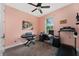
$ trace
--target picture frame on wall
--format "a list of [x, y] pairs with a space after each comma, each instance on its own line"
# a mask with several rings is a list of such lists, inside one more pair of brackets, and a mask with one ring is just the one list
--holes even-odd
[[60, 24], [66, 24], [67, 23], [67, 19], [63, 19], [65, 20], [60, 20]]
[[22, 29], [25, 30], [23, 29], [28, 29], [33, 30], [32, 22], [31, 24], [29, 21], [24, 21], [23, 19], [22, 24]]

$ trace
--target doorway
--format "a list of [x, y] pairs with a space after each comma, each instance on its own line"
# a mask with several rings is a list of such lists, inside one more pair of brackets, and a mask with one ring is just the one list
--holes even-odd
[[2, 56], [4, 51], [4, 41], [3, 34], [4, 30], [3, 32], [3, 27], [4, 15], [4, 5], [2, 4], [0, 4], [0, 56]]
[[45, 22], [45, 33], [47, 33], [48, 35], [49, 31], [49, 30], [53, 30], [54, 24], [53, 18], [52, 17], [48, 17]]

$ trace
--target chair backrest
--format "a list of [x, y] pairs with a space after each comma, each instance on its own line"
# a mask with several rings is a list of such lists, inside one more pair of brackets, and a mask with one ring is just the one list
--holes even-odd
[[31, 32], [30, 32], [28, 32], [24, 34], [20, 37], [25, 38], [33, 35], [32, 34]]
[[32, 35], [32, 32], [28, 32], [26, 33], [24, 34], [26, 35]]

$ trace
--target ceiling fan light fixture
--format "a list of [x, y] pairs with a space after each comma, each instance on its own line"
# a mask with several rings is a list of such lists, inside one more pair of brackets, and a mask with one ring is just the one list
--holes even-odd
[[29, 4], [36, 7], [37, 8], [32, 11], [33, 12], [37, 10], [42, 14], [44, 12], [40, 9], [45, 8], [50, 8], [50, 6], [42, 6], [42, 3], [38, 3], [37, 5], [31, 3], [27, 3]]
[[42, 8], [41, 7], [37, 7], [38, 10]]

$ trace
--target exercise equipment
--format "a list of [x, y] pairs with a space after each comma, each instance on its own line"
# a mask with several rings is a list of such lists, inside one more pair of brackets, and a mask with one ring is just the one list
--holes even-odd
[[43, 32], [40, 33], [39, 37], [39, 41], [47, 43], [52, 45], [53, 41], [53, 37], [54, 37], [52, 34], [52, 30], [51, 32], [50, 30], [51, 34], [47, 34]]
[[75, 56], [75, 48], [69, 45], [65, 44], [61, 44], [61, 45], [58, 50], [56, 54], [56, 56]]
[[[61, 55], [59, 56], [64, 55], [68, 55], [68, 54], [71, 55], [72, 55], [71, 51], [75, 51], [75, 55], [77, 55], [76, 47], [76, 43], [77, 33], [75, 29], [76, 28], [73, 28], [69, 26], [67, 27], [60, 28], [59, 32], [59, 36], [60, 36], [60, 32], [72, 32], [73, 34], [74, 39], [76, 40], [74, 42], [75, 44], [74, 43], [75, 47], [72, 47], [76, 49], [68, 48], [67, 50], [70, 49], [68, 50], [72, 50], [67, 53], [66, 54], [66, 50], [65, 50], [67, 47], [67, 45], [64, 49], [64, 47], [66, 44], [62, 47], [62, 43], [58, 51], [61, 51], [62, 49], [63, 52], [62, 53], [61, 52], [58, 52], [57, 56], [58, 55]], [[60, 53], [61, 53], [61, 54], [58, 54]], [[61, 37], [60, 38], [61, 40]], [[69, 54], [69, 53], [70, 53], [71, 54]], [[73, 54], [74, 56], [74, 53]]]
[[50, 32], [49, 30], [49, 34], [45, 34], [44, 32], [41, 32], [39, 36], [39, 41], [49, 43], [53, 46], [59, 48], [60, 46], [60, 40], [59, 36], [55, 36], [54, 33], [55, 32], [51, 30]]
[[54, 36], [52, 46], [53, 46], [57, 48], [59, 48], [61, 44], [60, 39], [60, 37], [58, 36]]
[[46, 40], [50, 40], [47, 34], [43, 32], [41, 32], [39, 36], [39, 41], [44, 42]]

